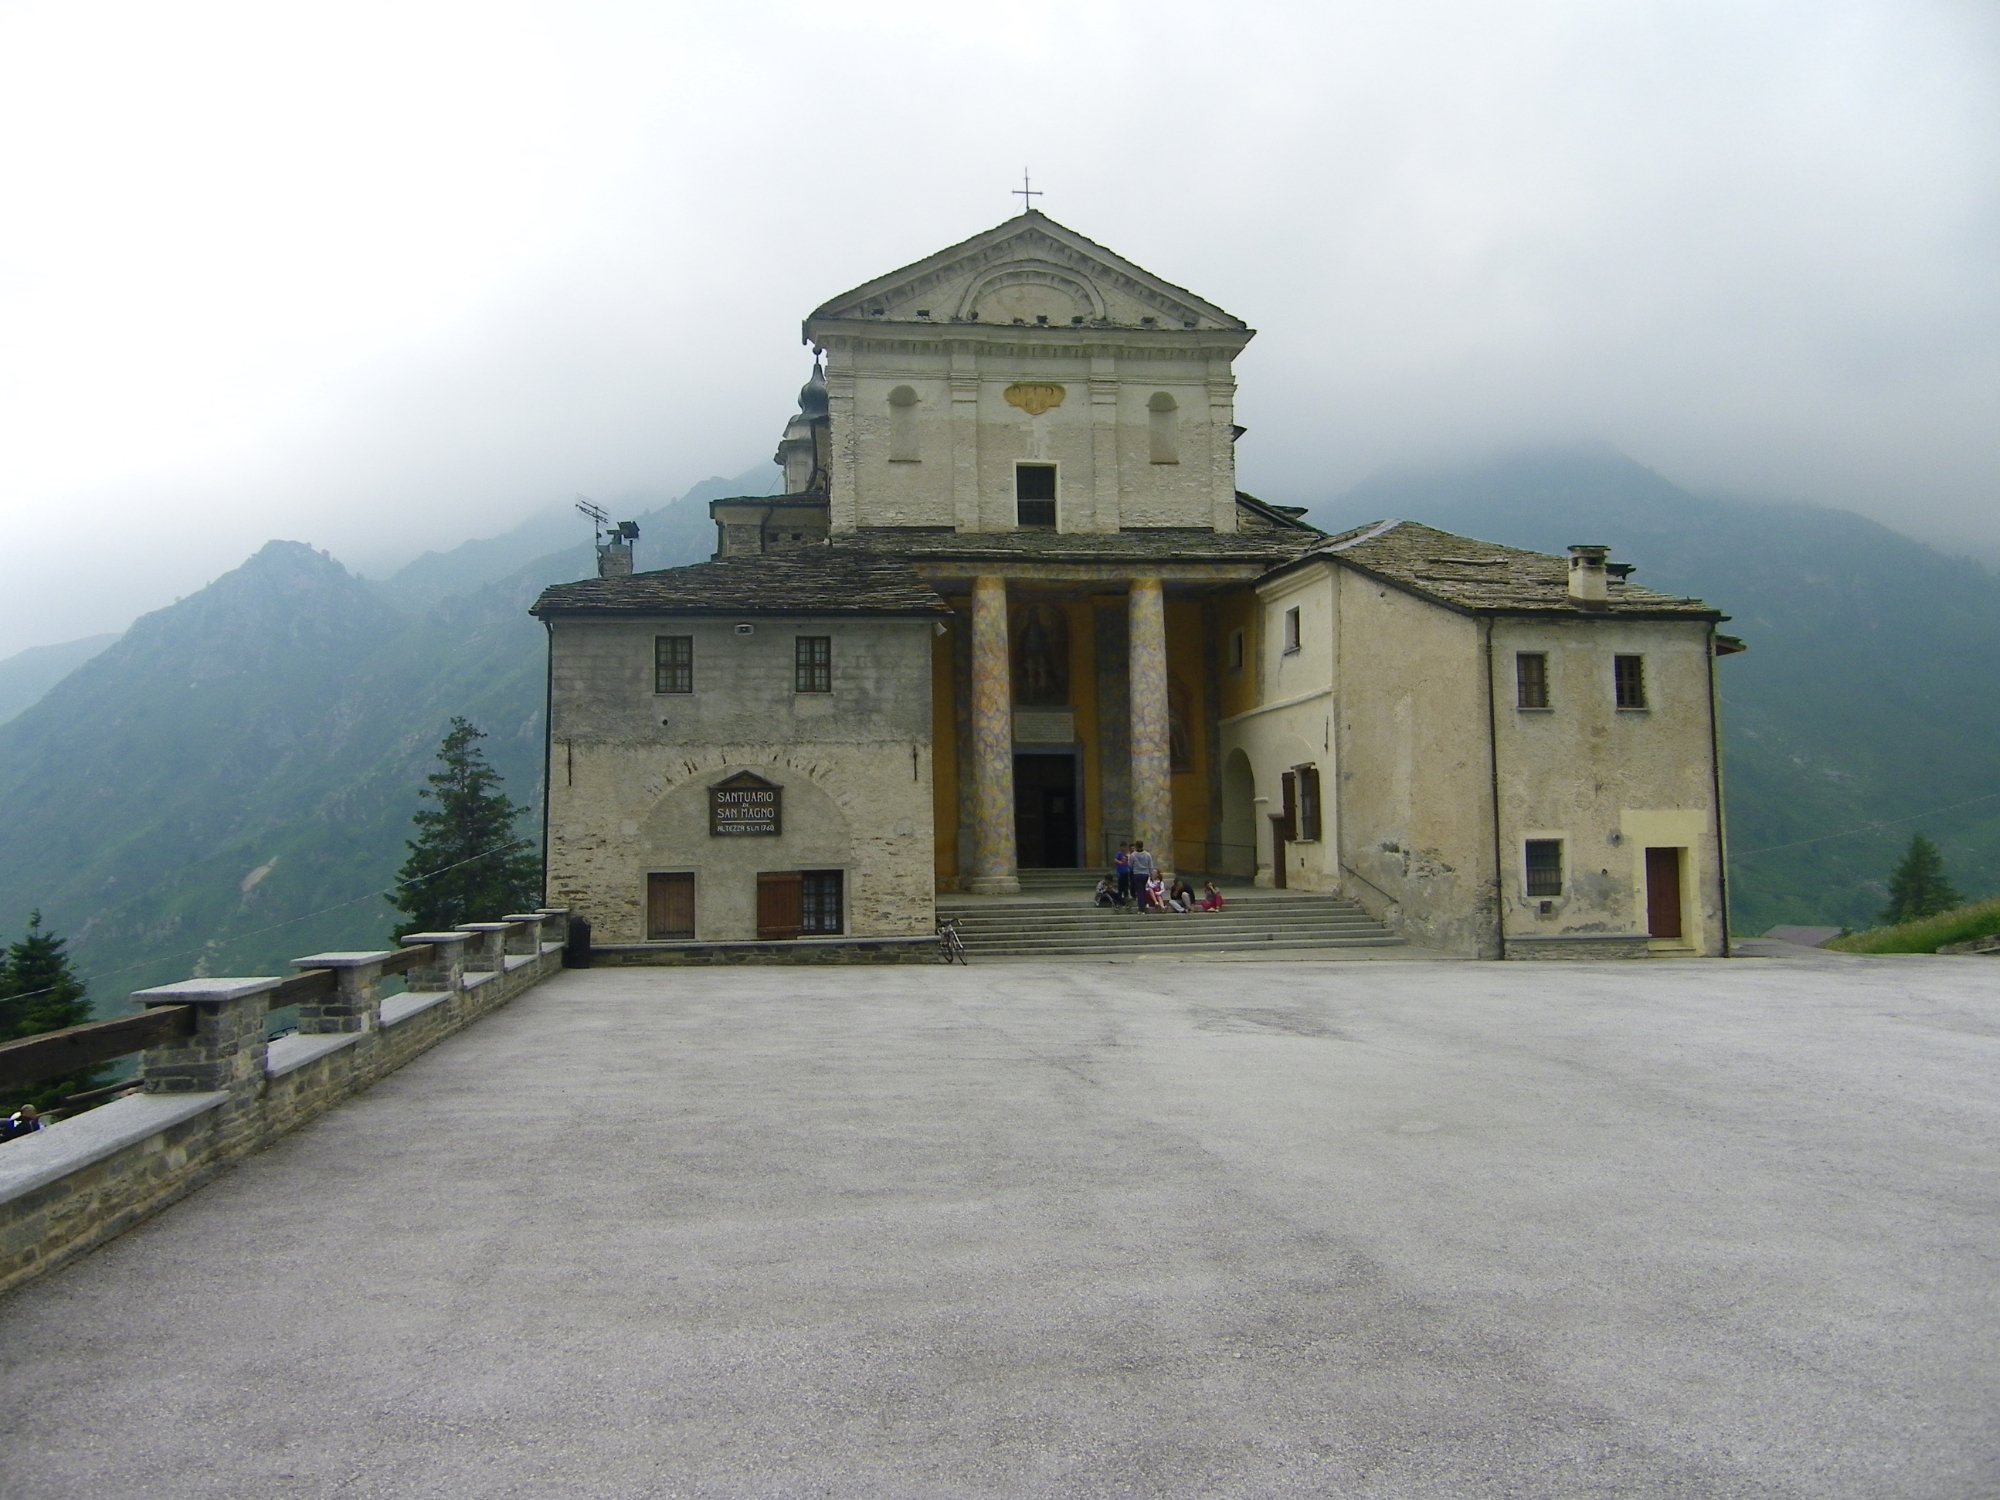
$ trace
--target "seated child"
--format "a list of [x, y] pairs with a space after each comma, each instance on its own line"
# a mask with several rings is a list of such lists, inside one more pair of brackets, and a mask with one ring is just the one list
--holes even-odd
[[1204, 895], [1199, 904], [1201, 911], [1221, 911], [1225, 905], [1225, 898], [1217, 885], [1211, 880], [1205, 883]]

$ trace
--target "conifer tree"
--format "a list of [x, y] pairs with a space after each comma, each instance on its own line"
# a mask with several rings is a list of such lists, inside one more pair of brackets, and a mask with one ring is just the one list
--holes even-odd
[[1941, 857], [1935, 844], [1919, 832], [1890, 878], [1889, 903], [1882, 916], [1885, 925], [1893, 925], [1942, 913], [1962, 904], [1962, 898], [1945, 875]]
[[[70, 969], [65, 940], [43, 929], [40, 910], [30, 913], [27, 935], [10, 945], [0, 957], [0, 1041], [17, 1040], [87, 1023], [92, 1019], [85, 987]], [[99, 1086], [94, 1070], [32, 1085], [3, 1101], [8, 1110], [27, 1102], [46, 1111], [67, 1097]]]
[[499, 775], [490, 768], [477, 744], [485, 735], [463, 717], [454, 717], [438, 751], [439, 769], [430, 775], [421, 796], [431, 804], [413, 814], [417, 837], [408, 841], [409, 856], [397, 873], [398, 886], [388, 894], [391, 902], [411, 918], [394, 929], [398, 940], [410, 932], [448, 930], [463, 922], [489, 920], [539, 906], [541, 875], [539, 857], [517, 831], [517, 820], [527, 809], [506, 798]]

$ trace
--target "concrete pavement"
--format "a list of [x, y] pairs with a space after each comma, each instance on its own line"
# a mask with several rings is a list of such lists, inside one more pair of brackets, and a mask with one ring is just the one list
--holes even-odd
[[1136, 1495], [1966, 1497], [2000, 1493], [2000, 964], [1813, 958], [1597, 965], [1200, 963], [862, 970], [609, 970], [564, 974], [100, 1252], [0, 1302], [0, 1496]]

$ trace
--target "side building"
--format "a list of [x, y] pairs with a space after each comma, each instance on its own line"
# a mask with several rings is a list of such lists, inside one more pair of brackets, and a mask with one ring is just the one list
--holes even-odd
[[1119, 844], [1141, 839], [1180, 872], [1350, 897], [1418, 942], [1470, 957], [1726, 952], [1727, 924], [1713, 661], [1733, 647], [1709, 605], [1643, 590], [1597, 546], [1560, 560], [1388, 520], [1331, 536], [1235, 488], [1234, 359], [1255, 335], [1245, 322], [1033, 211], [827, 302], [805, 322], [818, 361], [778, 447], [784, 494], [714, 501], [715, 561], [631, 576], [629, 549], [614, 539], [598, 579], [548, 589], [534, 608], [550, 629], [549, 897], [589, 917], [601, 943], [630, 945], [928, 935], [937, 893], [1008, 894], [1024, 868], [1103, 869]]

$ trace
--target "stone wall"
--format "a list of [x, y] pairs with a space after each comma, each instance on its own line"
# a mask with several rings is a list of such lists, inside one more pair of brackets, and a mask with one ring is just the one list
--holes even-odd
[[[273, 1042], [266, 1039], [270, 1005], [286, 981], [278, 977], [192, 979], [134, 995], [142, 1007], [188, 1006], [196, 1017], [193, 1034], [147, 1050], [133, 1093], [0, 1148], [0, 1291], [30, 1279], [113, 1237], [189, 1193], [223, 1167], [311, 1120], [535, 984], [559, 967], [569, 913], [552, 908], [446, 933], [417, 934], [406, 940], [416, 952], [327, 953], [296, 960], [294, 966], [319, 981], [300, 1005], [300, 1030]], [[405, 969], [406, 992], [383, 997], [385, 973]]]

